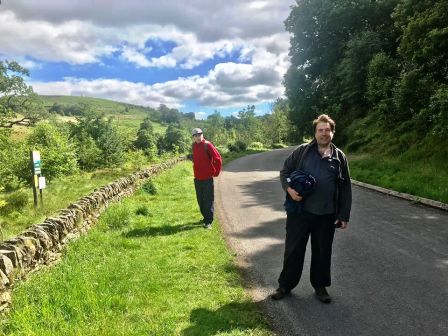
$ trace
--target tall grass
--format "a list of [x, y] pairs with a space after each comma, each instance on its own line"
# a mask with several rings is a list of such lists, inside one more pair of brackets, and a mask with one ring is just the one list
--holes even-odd
[[[141, 189], [132, 197], [108, 209], [100, 219], [99, 224], [86, 236], [70, 245], [62, 261], [54, 267], [39, 272], [13, 290], [13, 310], [1, 318], [0, 333], [7, 335], [211, 335], [271, 335], [263, 316], [243, 290], [239, 273], [232, 255], [227, 249], [216, 222], [212, 230], [205, 230], [199, 223], [200, 215], [197, 209], [190, 163], [186, 162], [157, 177], [158, 194], [152, 195]], [[111, 226], [111, 220], [119, 223], [123, 213], [127, 214], [123, 223]], [[137, 213], [145, 205], [149, 210], [148, 214]]]
[[428, 160], [415, 158], [410, 152], [405, 155], [401, 155], [393, 157], [372, 154], [368, 155], [354, 155], [350, 157], [350, 164], [351, 174], [354, 179], [393, 190], [448, 203], [448, 167], [446, 163], [432, 159]]

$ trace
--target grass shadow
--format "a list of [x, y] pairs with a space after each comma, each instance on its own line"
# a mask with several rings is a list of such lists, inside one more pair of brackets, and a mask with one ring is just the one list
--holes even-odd
[[182, 331], [181, 335], [186, 336], [209, 335], [214, 335], [218, 333], [229, 333], [233, 331], [252, 331], [256, 329], [268, 330], [267, 326], [261, 322], [260, 313], [257, 309], [254, 309], [254, 303], [249, 301], [245, 302], [233, 302], [225, 305], [216, 310], [201, 308], [194, 309], [191, 313], [190, 318], [192, 325]]
[[188, 231], [204, 227], [201, 220], [196, 222], [186, 223], [187, 224], [173, 226], [171, 225], [167, 225], [159, 227], [149, 227], [134, 229], [131, 230], [122, 234], [124, 237], [129, 238], [150, 237], [153, 236], [167, 236], [175, 234], [181, 232]]

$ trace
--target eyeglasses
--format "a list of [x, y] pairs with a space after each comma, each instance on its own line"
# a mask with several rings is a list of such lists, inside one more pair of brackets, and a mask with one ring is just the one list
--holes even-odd
[[202, 135], [202, 133], [196, 133], [198, 134], [194, 134], [193, 137], [197, 137]]

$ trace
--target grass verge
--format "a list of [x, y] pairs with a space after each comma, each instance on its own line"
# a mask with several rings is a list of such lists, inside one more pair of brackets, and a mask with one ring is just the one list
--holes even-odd
[[102, 216], [99, 223], [89, 234], [70, 245], [61, 262], [55, 266], [37, 273], [14, 289], [12, 310], [6, 315], [1, 317], [0, 334], [11, 335], [210, 335], [271, 335], [263, 316], [243, 290], [240, 276], [232, 255], [228, 251], [217, 225], [211, 230], [205, 230], [200, 224], [193, 184], [191, 162], [184, 162], [155, 178], [158, 194], [152, 195], [141, 189], [132, 197], [110, 207]]
[[85, 172], [70, 176], [63, 177], [56, 179], [47, 185], [47, 188], [43, 190], [43, 205], [38, 197], [38, 207], [34, 209], [33, 202], [33, 196], [31, 187], [20, 190], [28, 196], [28, 201], [24, 207], [5, 214], [0, 213], [0, 224], [3, 231], [3, 240], [10, 238], [22, 232], [31, 225], [41, 222], [47, 217], [54, 215], [58, 210], [66, 208], [69, 204], [87, 195], [96, 189], [134, 172], [138, 169], [132, 166], [126, 167], [122, 167], [103, 169], [92, 172]]
[[393, 156], [384, 154], [375, 154], [377, 153], [350, 155], [349, 159], [351, 172], [352, 177], [357, 180], [390, 189], [446, 203], [448, 203], [448, 170], [448, 166], [444, 156], [434, 155], [434, 151], [428, 149], [427, 152], [433, 154], [425, 157], [422, 151], [410, 150], [404, 153]]

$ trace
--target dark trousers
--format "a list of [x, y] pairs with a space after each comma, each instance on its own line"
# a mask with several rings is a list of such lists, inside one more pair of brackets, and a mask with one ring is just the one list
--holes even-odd
[[214, 199], [214, 185], [213, 178], [211, 178], [206, 180], [202, 180], [194, 179], [197, 201], [202, 215], [204, 219], [204, 224], [211, 224], [213, 220], [214, 206], [213, 207]]
[[292, 290], [299, 283], [302, 273], [307, 243], [311, 234], [311, 261], [310, 280], [313, 287], [326, 287], [331, 285], [331, 264], [332, 246], [335, 229], [334, 223], [335, 215], [316, 215], [304, 212], [300, 214], [288, 215], [286, 223], [286, 236], [283, 268], [278, 281], [280, 287], [288, 291]]

